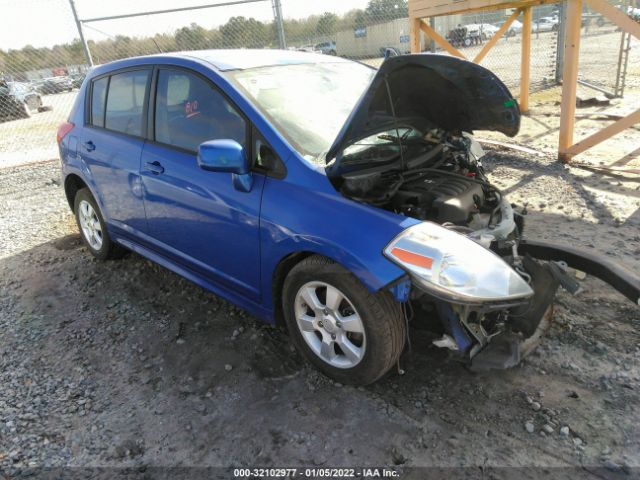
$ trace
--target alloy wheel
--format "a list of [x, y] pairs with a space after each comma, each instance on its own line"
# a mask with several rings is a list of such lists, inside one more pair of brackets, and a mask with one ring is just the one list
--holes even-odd
[[298, 291], [295, 298], [295, 313], [297, 325], [302, 336], [309, 347], [319, 358], [333, 367], [346, 369], [355, 367], [364, 357], [366, 346], [366, 339], [364, 327], [362, 320], [352, 303], [345, 294], [328, 283], [316, 281], [304, 284]]
[[89, 245], [93, 250], [98, 251], [102, 248], [103, 238], [102, 228], [97, 214], [91, 204], [85, 200], [82, 200], [79, 205], [79, 219], [84, 238], [85, 238]]

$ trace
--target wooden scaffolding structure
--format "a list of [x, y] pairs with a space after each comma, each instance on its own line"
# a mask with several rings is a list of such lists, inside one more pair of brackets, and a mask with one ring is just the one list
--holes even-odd
[[[591, 8], [610, 20], [624, 31], [640, 39], [640, 24], [604, 0], [564, 0], [566, 4], [566, 20], [564, 32], [564, 55], [560, 125], [558, 149], [559, 160], [569, 162], [572, 157], [581, 153], [640, 121], [640, 108], [599, 131], [574, 143], [574, 134], [581, 24], [583, 6], [586, 1]], [[429, 18], [448, 15], [505, 9], [513, 9], [513, 13], [481, 50], [471, 61], [479, 64], [487, 54], [513, 23], [522, 13], [523, 21], [520, 73], [521, 77], [519, 102], [522, 113], [527, 113], [529, 108], [532, 18], [532, 7], [559, 2], [556, 0], [409, 0], [409, 10], [411, 30], [411, 53], [421, 52], [421, 33], [425, 34], [444, 50], [450, 54], [466, 59], [466, 56], [433, 29], [429, 23]]]

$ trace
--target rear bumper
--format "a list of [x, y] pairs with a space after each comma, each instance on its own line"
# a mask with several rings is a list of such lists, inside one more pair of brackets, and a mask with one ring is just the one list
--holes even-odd
[[[582, 249], [539, 241], [521, 240], [518, 245], [518, 253], [522, 255], [529, 255], [534, 258], [547, 261], [564, 261], [569, 267], [577, 269], [603, 280], [636, 304], [640, 306], [640, 276], [619, 264], [593, 252]], [[506, 255], [510, 254], [510, 249], [498, 253]]]

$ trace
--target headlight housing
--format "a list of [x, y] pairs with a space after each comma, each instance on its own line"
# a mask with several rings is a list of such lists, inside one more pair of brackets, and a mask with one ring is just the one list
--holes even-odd
[[522, 299], [532, 296], [534, 292], [524, 279], [499, 256], [463, 235], [431, 222], [422, 222], [406, 229], [385, 248], [384, 255], [407, 271], [418, 285], [435, 296], [445, 300], [461, 303], [480, 303]]

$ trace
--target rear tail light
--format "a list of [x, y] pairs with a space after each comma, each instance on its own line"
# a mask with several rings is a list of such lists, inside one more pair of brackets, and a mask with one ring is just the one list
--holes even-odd
[[57, 131], [57, 142], [59, 146], [65, 137], [65, 136], [72, 131], [75, 126], [73, 123], [69, 122], [65, 122], [61, 124], [60, 124]]

